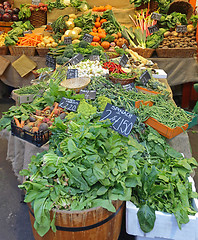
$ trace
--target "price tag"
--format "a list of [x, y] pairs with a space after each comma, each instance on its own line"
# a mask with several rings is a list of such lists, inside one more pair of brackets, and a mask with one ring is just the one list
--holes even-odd
[[52, 68], [55, 69], [56, 67], [56, 58], [55, 58], [51, 55], [47, 54], [46, 57], [46, 64], [47, 66]]
[[124, 45], [123, 43], [122, 48], [125, 50], [128, 48], [125, 43]]
[[85, 95], [85, 99], [95, 99], [96, 97], [96, 91], [94, 90], [80, 90], [79, 94], [84, 94]]
[[84, 58], [82, 54], [79, 53], [76, 55], [72, 58], [71, 58], [69, 62], [73, 65], [75, 65], [82, 61]]
[[151, 19], [155, 20], [160, 21], [160, 20], [162, 16], [161, 14], [154, 12], [153, 12], [151, 16]]
[[148, 27], [150, 34], [151, 34], [159, 30], [158, 26], [157, 25], [156, 23], [155, 25]]
[[67, 99], [69, 98], [62, 97], [61, 102], [60, 100], [59, 107], [60, 107], [69, 111], [76, 112], [79, 104], [80, 102], [80, 101], [72, 99]]
[[145, 86], [151, 78], [151, 77], [148, 71], [146, 69], [145, 73], [144, 71], [140, 77], [140, 80]]
[[23, 35], [27, 34], [31, 34], [32, 32], [32, 30], [27, 30], [23, 32]]
[[78, 69], [68, 69], [67, 72], [67, 79], [77, 78], [78, 76]]
[[104, 55], [106, 59], [107, 63], [108, 61], [108, 57], [106, 53], [104, 53]]
[[100, 61], [100, 56], [98, 55], [90, 55], [89, 59], [92, 61]]
[[126, 65], [129, 59], [128, 58], [125, 54], [123, 54], [119, 62], [119, 64], [123, 67]]
[[91, 43], [93, 39], [94, 36], [91, 35], [86, 33], [86, 35], [85, 33], [82, 39], [83, 40], [89, 43]]
[[185, 25], [177, 25], [176, 30], [176, 32], [181, 33], [187, 32], [187, 26]]
[[124, 110], [112, 105], [108, 103], [107, 104], [103, 113], [100, 119], [100, 121], [108, 119], [112, 122], [111, 128], [116, 131], [122, 135], [127, 137], [130, 133], [136, 120], [137, 116], [130, 114], [132, 113], [127, 112]]
[[68, 45], [71, 44], [72, 44], [72, 38], [70, 37], [64, 37], [64, 44]]
[[32, 5], [40, 5], [38, 4], [42, 1], [40, 0], [32, 0]]
[[122, 86], [124, 90], [125, 89], [126, 91], [130, 91], [133, 90], [137, 92], [137, 88], [136, 90], [135, 86], [133, 81], [132, 83], [128, 84]]

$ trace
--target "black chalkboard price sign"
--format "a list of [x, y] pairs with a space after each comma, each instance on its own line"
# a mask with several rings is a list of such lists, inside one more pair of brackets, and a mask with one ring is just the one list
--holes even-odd
[[154, 12], [153, 12], [151, 16], [151, 19], [155, 20], [160, 21], [160, 20], [162, 16], [161, 14]]
[[133, 115], [130, 113], [115, 106], [108, 103], [107, 103], [106, 107], [100, 119], [100, 121], [108, 119], [112, 122], [111, 128], [116, 131], [122, 135], [127, 137], [130, 133], [136, 120], [137, 116]]
[[70, 99], [63, 97], [59, 103], [59, 107], [60, 107], [69, 111], [76, 112], [79, 104], [80, 102], [80, 101], [72, 99]]
[[86, 33], [86, 35], [85, 33], [82, 39], [83, 40], [89, 43], [91, 43], [93, 39], [94, 36], [91, 35]]
[[84, 58], [82, 54], [78, 53], [78, 54], [74, 56], [74, 57], [69, 60], [71, 61], [69, 61], [71, 65], [75, 65], [82, 61]]
[[144, 71], [140, 77], [140, 80], [145, 86], [151, 78], [151, 77], [148, 71], [146, 71], [148, 70]]
[[148, 29], [150, 33], [151, 34], [158, 31], [159, 29], [158, 25], [156, 23], [155, 25], [148, 27]]
[[90, 55], [89, 59], [92, 61], [100, 61], [100, 56], [98, 55]]
[[78, 76], [78, 69], [68, 69], [67, 72], [67, 79], [77, 78]]
[[123, 67], [126, 65], [129, 59], [128, 58], [125, 54], [123, 54], [119, 62], [119, 64]]
[[65, 45], [69, 45], [72, 44], [72, 38], [70, 37], [64, 37], [64, 43]]
[[56, 58], [55, 58], [51, 55], [47, 54], [46, 57], [46, 64], [47, 66], [52, 68], [55, 69], [56, 67]]
[[94, 90], [80, 90], [79, 94], [84, 94], [85, 95], [85, 99], [95, 99], [96, 97], [96, 91]]
[[176, 30], [176, 32], [180, 33], [184, 33], [187, 32], [187, 25], [177, 25]]

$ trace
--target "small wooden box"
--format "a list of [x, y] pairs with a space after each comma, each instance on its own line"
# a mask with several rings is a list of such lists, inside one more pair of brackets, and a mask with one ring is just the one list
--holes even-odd
[[8, 22], [0, 21], [0, 31], [3, 31], [7, 33], [8, 32], [11, 30], [12, 30], [11, 24], [12, 26], [13, 22]]

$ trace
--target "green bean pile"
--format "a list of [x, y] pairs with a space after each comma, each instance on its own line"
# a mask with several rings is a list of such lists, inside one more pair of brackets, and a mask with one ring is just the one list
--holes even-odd
[[47, 83], [42, 83], [33, 85], [27, 86], [25, 86], [21, 88], [14, 91], [15, 93], [19, 95], [32, 94], [36, 94], [41, 90], [45, 90], [47, 87]]
[[182, 108], [175, 106], [175, 104], [171, 101], [165, 101], [161, 99], [161, 101], [158, 101], [156, 105], [153, 105], [152, 107], [141, 105], [139, 109], [137, 110], [138, 114], [142, 121], [146, 121], [149, 117], [152, 117], [161, 123], [169, 127], [170, 128], [174, 128], [178, 126], [181, 127], [185, 124], [190, 122], [191, 121], [193, 116], [186, 113]]

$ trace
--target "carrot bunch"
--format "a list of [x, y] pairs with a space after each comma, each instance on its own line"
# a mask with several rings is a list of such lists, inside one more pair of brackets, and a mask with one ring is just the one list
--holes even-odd
[[92, 11], [99, 12], [103, 12], [107, 10], [111, 10], [112, 8], [112, 6], [111, 5], [107, 5], [105, 6], [97, 6], [99, 7], [94, 6], [92, 9]]
[[23, 37], [19, 37], [19, 39], [16, 45], [19, 46], [35, 46], [35, 47], [40, 43], [42, 42], [43, 38], [41, 35], [37, 35], [33, 33], [29, 33], [31, 34], [25, 34], [25, 36]]
[[[91, 41], [93, 42], [91, 43], [96, 42], [100, 43], [101, 39], [106, 37], [107, 33], [106, 33], [105, 29], [102, 29], [102, 23], [103, 23], [108, 21], [105, 19], [100, 19], [100, 17], [98, 17], [97, 19], [96, 17], [95, 26], [92, 30], [92, 32], [88, 33], [93, 36], [94, 36], [93, 40]], [[94, 45], [96, 44], [91, 44]]]

